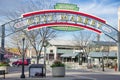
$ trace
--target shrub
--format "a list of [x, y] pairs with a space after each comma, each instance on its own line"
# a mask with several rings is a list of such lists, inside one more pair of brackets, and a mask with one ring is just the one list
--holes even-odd
[[0, 62], [0, 66], [9, 66], [9, 64], [8, 63], [3, 61], [4, 62]]
[[59, 60], [55, 60], [51, 66], [52, 67], [64, 67], [66, 65], [64, 64]]

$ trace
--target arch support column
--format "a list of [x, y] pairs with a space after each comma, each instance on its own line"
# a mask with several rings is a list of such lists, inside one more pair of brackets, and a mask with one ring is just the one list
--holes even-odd
[[5, 38], [5, 25], [0, 26], [2, 27], [1, 31], [2, 29], [1, 33], [2, 31], [1, 42], [1, 49], [4, 50]]
[[118, 71], [120, 71], [120, 7], [118, 10], [118, 45], [117, 43], [118, 47], [118, 51], [117, 58], [118, 67]]
[[5, 25], [2, 25], [1, 28], [2, 28], [1, 31], [1, 52], [3, 53], [0, 53], [0, 60], [3, 60], [3, 56], [5, 48], [4, 49], [5, 43]]

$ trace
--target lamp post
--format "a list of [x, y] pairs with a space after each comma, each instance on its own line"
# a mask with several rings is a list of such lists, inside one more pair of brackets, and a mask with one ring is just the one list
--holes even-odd
[[79, 65], [82, 65], [82, 58], [83, 50], [80, 50], [78, 59]]
[[78, 59], [79, 58], [78, 60], [79, 62], [79, 65], [82, 65], [82, 55], [80, 51]]
[[22, 39], [23, 45], [23, 47], [22, 52], [23, 50], [22, 55], [22, 69], [21, 78], [25, 78], [24, 69], [24, 48], [25, 38]]
[[45, 72], [45, 77], [46, 75], [46, 49], [47, 43], [45, 39], [44, 41], [44, 45], [43, 43], [44, 49], [44, 60]]
[[104, 55], [102, 55], [102, 71], [104, 71]]
[[48, 56], [47, 60], [48, 58], [48, 66], [49, 64], [49, 60], [50, 60], [49, 56], [49, 52], [47, 58]]

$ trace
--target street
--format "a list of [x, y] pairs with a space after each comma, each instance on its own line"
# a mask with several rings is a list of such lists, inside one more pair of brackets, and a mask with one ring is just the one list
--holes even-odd
[[[47, 67], [47, 71], [46, 75], [47, 75], [45, 79], [45, 77], [41, 79], [44, 80], [86, 80], [84, 79], [91, 80], [119, 80], [120, 78], [120, 72], [116, 72], [113, 70], [106, 70], [105, 72], [95, 69], [97, 70], [93, 69], [89, 70], [90, 69], [83, 68], [79, 69], [81, 68], [75, 69], [67, 69], [66, 72], [66, 76], [61, 78], [57, 77], [59, 78], [56, 78], [52, 77], [51, 71], [50, 67]], [[8, 74], [6, 74], [6, 79], [4, 79], [5, 80], [21, 80], [20, 76], [21, 74], [21, 66], [19, 67], [10, 67], [8, 70]], [[29, 73], [29, 66], [25, 66], [25, 76], [26, 76], [25, 80], [36, 80], [40, 78], [30, 78], [28, 77]], [[2, 74], [0, 80], [3, 80], [3, 78], [3, 76]]]

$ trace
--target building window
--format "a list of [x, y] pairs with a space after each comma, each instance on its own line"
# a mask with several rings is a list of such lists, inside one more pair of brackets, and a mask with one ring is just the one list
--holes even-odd
[[73, 48], [59, 48], [57, 49], [62, 49], [73, 50]]
[[50, 53], [53, 53], [53, 50], [50, 50]]

